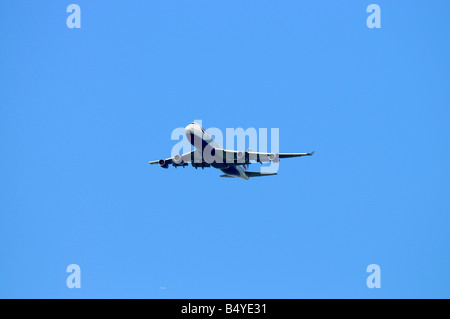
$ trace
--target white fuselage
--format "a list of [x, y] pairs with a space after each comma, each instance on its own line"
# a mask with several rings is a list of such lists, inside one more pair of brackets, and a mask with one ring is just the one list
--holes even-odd
[[[220, 149], [223, 147], [217, 143], [209, 133], [197, 123], [192, 123], [185, 127], [185, 133], [188, 140], [196, 149], [203, 153], [207, 148], [214, 149]], [[222, 163], [224, 164], [212, 164], [211, 166], [219, 169], [223, 172], [228, 175], [242, 178], [248, 180], [249, 178], [246, 174], [244, 168], [240, 165], [226, 165], [224, 160]]]

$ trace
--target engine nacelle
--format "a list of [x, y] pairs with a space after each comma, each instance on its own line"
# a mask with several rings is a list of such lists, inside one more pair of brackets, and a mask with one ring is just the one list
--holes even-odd
[[176, 154], [173, 159], [173, 162], [176, 164], [182, 164], [183, 160], [181, 156], [182, 155]]
[[276, 157], [276, 155], [272, 153], [268, 155], [268, 157], [270, 161], [274, 161]]
[[173, 157], [172, 164], [175, 168], [182, 166], [184, 168], [186, 166], [188, 166], [188, 162], [187, 164], [183, 159], [181, 155], [177, 154]]
[[239, 152], [236, 152], [236, 162], [239, 163], [245, 163], [246, 161], [245, 152], [241, 151], [237, 151]]
[[158, 163], [162, 168], [166, 168], [167, 169], [169, 164], [167, 163], [169, 162], [163, 159], [160, 159], [158, 162]]

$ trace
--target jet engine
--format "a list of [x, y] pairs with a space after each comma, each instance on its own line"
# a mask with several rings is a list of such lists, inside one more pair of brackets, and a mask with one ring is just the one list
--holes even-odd
[[167, 169], [169, 164], [168, 161], [164, 160], [165, 159], [160, 159], [158, 163], [161, 167]]
[[188, 162], [187, 164], [183, 159], [181, 155], [177, 154], [173, 157], [172, 164], [175, 168], [182, 166], [184, 168], [186, 166], [188, 166]]
[[176, 154], [173, 159], [173, 162], [176, 164], [182, 164], [183, 160], [181, 156], [178, 154]]

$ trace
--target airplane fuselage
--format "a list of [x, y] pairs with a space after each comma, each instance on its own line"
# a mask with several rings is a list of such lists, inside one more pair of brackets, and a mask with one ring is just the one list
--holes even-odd
[[185, 127], [185, 132], [187, 140], [194, 146], [195, 150], [187, 152], [183, 154], [176, 154], [169, 158], [157, 160], [149, 161], [149, 164], [154, 165], [158, 164], [162, 168], [166, 169], [170, 166], [179, 167], [186, 167], [189, 163], [195, 168], [213, 167], [220, 170], [225, 174], [219, 177], [237, 177], [247, 180], [251, 178], [277, 175], [277, 171], [247, 171], [248, 164], [255, 162], [260, 163], [276, 163], [274, 168], [278, 169], [278, 164], [279, 159], [307, 156], [312, 156], [315, 152], [305, 153], [281, 153], [255, 152], [248, 149], [247, 151], [237, 150], [239, 151], [223, 149], [221, 145], [215, 141], [211, 134], [200, 125], [194, 122]]
[[[206, 152], [210, 152], [215, 149], [220, 149], [223, 147], [216, 142], [213, 138], [203, 127], [196, 123], [192, 123], [185, 127], [185, 133], [188, 140], [195, 148], [203, 153]], [[246, 170], [240, 165], [228, 165], [225, 160], [210, 164], [213, 167], [219, 169], [227, 175], [238, 177], [247, 180], [250, 178], [245, 174]]]

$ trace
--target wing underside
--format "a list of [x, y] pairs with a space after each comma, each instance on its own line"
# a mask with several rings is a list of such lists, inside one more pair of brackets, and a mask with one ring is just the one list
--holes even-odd
[[[168, 168], [169, 165], [178, 166], [187, 166], [189, 162], [193, 167], [208, 167], [215, 163], [230, 165], [244, 165], [253, 162], [265, 163], [266, 162], [277, 162], [280, 160], [278, 159], [307, 156], [312, 156], [315, 152], [305, 153], [267, 153], [263, 152], [239, 151], [220, 149], [215, 149], [208, 154], [202, 154], [200, 151], [196, 150], [180, 155], [176, 155], [170, 158], [154, 161], [150, 161], [149, 164], [158, 164], [164, 168]], [[252, 177], [259, 176], [264, 176], [268, 174], [265, 174], [252, 176]]]
[[216, 150], [216, 154], [220, 155], [224, 162], [237, 165], [247, 164], [251, 162], [257, 162], [261, 163], [270, 162], [277, 162], [280, 160], [278, 159], [289, 158], [307, 156], [312, 156], [315, 152], [303, 153], [276, 153], [256, 152], [246, 151], [246, 152], [230, 150], [221, 150]]

